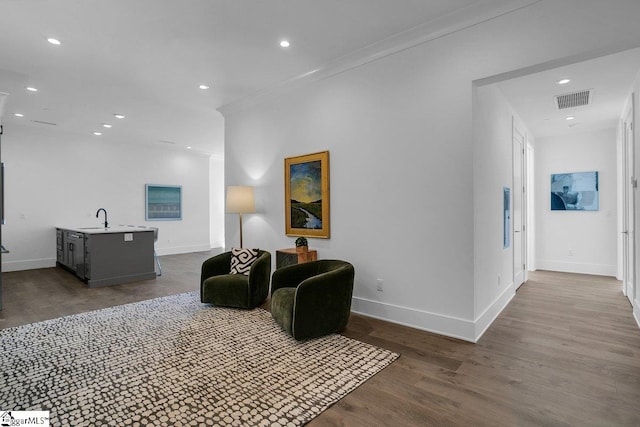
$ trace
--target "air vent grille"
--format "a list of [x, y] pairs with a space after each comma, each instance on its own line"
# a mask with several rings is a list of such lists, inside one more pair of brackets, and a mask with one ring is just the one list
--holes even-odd
[[32, 120], [32, 122], [40, 124], [48, 125], [52, 126], [56, 126], [58, 124], [49, 122], [37, 120]]
[[571, 93], [560, 95], [555, 96], [556, 105], [559, 110], [576, 107], [588, 105], [592, 99], [592, 94], [593, 90], [589, 89]]

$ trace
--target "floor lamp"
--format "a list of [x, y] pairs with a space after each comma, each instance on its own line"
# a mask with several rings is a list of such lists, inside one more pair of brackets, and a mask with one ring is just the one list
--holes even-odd
[[247, 186], [227, 186], [226, 205], [226, 213], [239, 213], [240, 245], [241, 249], [243, 246], [243, 237], [242, 214], [245, 213], [255, 213], [254, 192], [253, 187]]

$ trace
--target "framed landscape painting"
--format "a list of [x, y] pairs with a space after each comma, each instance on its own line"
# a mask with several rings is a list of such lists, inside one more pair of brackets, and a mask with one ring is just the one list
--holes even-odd
[[329, 151], [316, 153], [294, 157], [285, 158], [284, 172], [285, 178], [285, 216], [286, 234], [290, 236], [299, 236], [325, 238], [329, 238]]

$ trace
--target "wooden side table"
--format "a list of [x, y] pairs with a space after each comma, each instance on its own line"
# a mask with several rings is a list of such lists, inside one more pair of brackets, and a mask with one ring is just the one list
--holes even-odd
[[309, 250], [306, 252], [297, 252], [295, 248], [288, 248], [276, 250], [276, 268], [280, 268], [285, 266], [303, 263], [317, 260], [317, 250]]

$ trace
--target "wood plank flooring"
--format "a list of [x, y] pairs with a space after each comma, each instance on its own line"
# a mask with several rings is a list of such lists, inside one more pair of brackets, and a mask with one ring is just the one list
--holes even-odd
[[[621, 292], [621, 284], [613, 278], [539, 271], [534, 273], [477, 344], [473, 344], [354, 314], [344, 335], [401, 353], [399, 359], [311, 422], [309, 426], [541, 426], [640, 426], [640, 330], [631, 314], [631, 306]], [[213, 253], [203, 252], [161, 257], [163, 275], [153, 280], [109, 287], [90, 289], [67, 272], [56, 268], [7, 273], [3, 273], [5, 306], [0, 315], [0, 328], [4, 328], [85, 311], [198, 289], [200, 263]]]

